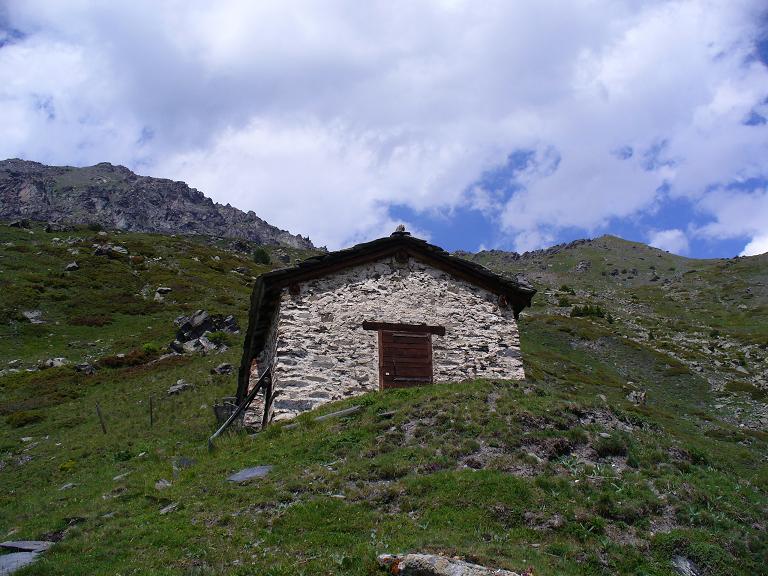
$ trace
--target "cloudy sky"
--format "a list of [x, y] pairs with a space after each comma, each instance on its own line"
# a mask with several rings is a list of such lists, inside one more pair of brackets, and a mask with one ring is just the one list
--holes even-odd
[[601, 0], [431, 1], [285, 1], [109, 0], [0, 0], [0, 158], [19, 157], [51, 164], [88, 165], [104, 161], [126, 165], [141, 174], [184, 180], [217, 201], [255, 212], [272, 223], [334, 248], [389, 233], [399, 222], [449, 249], [496, 248], [526, 250], [576, 238], [611, 233], [691, 256], [728, 256], [768, 252], [768, 10], [764, 0], [680, 1]]

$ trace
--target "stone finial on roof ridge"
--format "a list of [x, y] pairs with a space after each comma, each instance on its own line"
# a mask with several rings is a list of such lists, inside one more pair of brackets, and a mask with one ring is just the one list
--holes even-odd
[[410, 233], [406, 231], [405, 225], [403, 224], [399, 224], [391, 235], [392, 236], [410, 236]]

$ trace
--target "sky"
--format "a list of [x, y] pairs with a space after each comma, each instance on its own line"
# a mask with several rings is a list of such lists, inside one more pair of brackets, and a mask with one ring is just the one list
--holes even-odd
[[0, 158], [22, 158], [50, 164], [84, 166], [106, 161], [126, 166], [141, 174], [184, 181], [219, 202], [252, 211], [273, 224], [333, 249], [388, 234], [401, 222], [414, 234], [452, 250], [531, 250], [579, 238], [614, 234], [690, 257], [728, 257], [768, 252], [768, 8], [764, 0], [680, 1], [601, 0], [371, 1], [131, 0], [0, 0]]

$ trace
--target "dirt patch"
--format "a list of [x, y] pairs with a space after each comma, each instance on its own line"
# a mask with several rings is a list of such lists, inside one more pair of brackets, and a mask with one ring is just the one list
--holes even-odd
[[524, 514], [524, 521], [527, 526], [537, 531], [547, 531], [561, 529], [565, 524], [565, 519], [560, 513], [548, 514], [537, 512], [533, 512], [529, 511]]
[[404, 444], [412, 444], [416, 439], [421, 429], [430, 430], [436, 423], [436, 419], [433, 417], [411, 420], [410, 420], [402, 424], [401, 427], [404, 437]]
[[631, 526], [626, 526], [620, 527], [612, 523], [605, 525], [605, 534], [612, 542], [621, 546], [630, 546], [642, 550], [650, 550], [650, 543], [646, 540], [637, 536], [635, 528]]

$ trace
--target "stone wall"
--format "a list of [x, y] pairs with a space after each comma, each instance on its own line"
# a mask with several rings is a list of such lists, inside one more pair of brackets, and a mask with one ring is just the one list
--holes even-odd
[[[432, 335], [434, 378], [436, 382], [457, 381], [474, 378], [524, 379], [517, 325], [510, 307], [499, 308], [497, 295], [413, 259], [400, 263], [391, 258], [302, 283], [298, 295], [283, 291], [273, 337], [263, 356], [255, 363], [252, 384], [271, 358], [275, 390], [279, 393], [273, 405], [273, 419], [285, 419], [328, 402], [378, 389], [378, 356], [376, 331], [362, 330], [363, 321], [440, 325], [446, 328], [445, 336]], [[249, 422], [261, 411], [261, 403], [254, 403]]]

